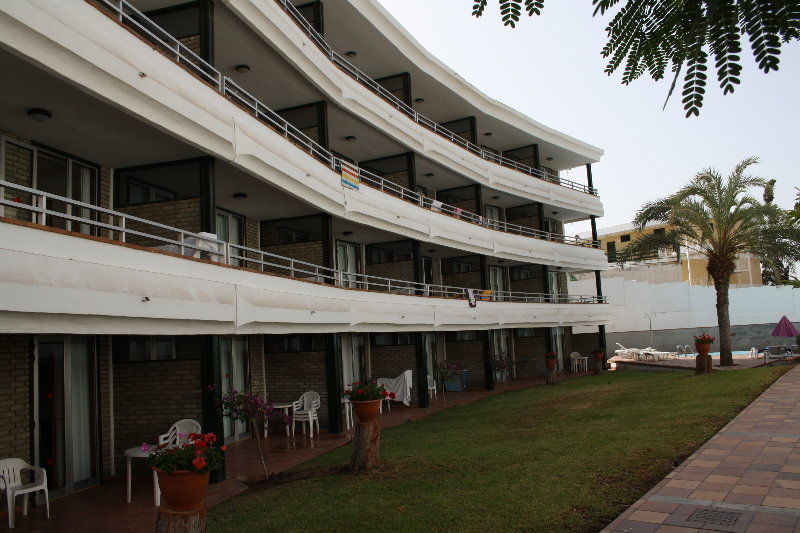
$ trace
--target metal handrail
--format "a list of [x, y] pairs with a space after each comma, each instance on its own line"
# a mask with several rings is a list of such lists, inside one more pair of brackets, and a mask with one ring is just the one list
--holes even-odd
[[[182, 255], [189, 255], [235, 266], [240, 266], [270, 274], [277, 274], [302, 281], [332, 284], [340, 288], [444, 298], [469, 299], [471, 295], [476, 300], [491, 301], [541, 303], [606, 303], [603, 297], [484, 290], [422, 283], [343, 271], [224, 241], [208, 233], [195, 233], [119, 211], [109, 209], [6, 181], [0, 179], [0, 206], [24, 210], [31, 213], [31, 220], [45, 227], [55, 218], [64, 220], [66, 229], [76, 232], [100, 235], [104, 229], [108, 239], [129, 243], [131, 235], [163, 244], [148, 247]], [[156, 234], [142, 228], [136, 229], [132, 223], [174, 233], [175, 237]], [[63, 211], [52, 209], [53, 201], [64, 207]], [[83, 231], [84, 226], [95, 228], [91, 231]], [[30, 195], [30, 204], [22, 198]]]
[[382, 86], [334, 50], [305, 18], [289, 0], [275, 0], [289, 16], [320, 49], [330, 60], [357, 81], [381, 97], [396, 109], [402, 112], [417, 123], [442, 136], [454, 143], [486, 160], [500, 165], [555, 184], [597, 196], [597, 189], [563, 178], [529, 166], [468, 141], [421, 114]]
[[[309, 137], [232, 80], [225, 76], [148, 18], [125, 0], [99, 0], [114, 12], [120, 22], [131, 24], [162, 45], [178, 63], [190, 66], [192, 71], [202, 74], [206, 81], [213, 84], [222, 94], [249, 111], [258, 119], [289, 140], [336, 173], [341, 173], [343, 161]], [[535, 229], [485, 217], [443, 203], [406, 188], [400, 186], [356, 165], [345, 163], [357, 171], [362, 181], [372, 187], [433, 211], [447, 214], [468, 222], [499, 231], [566, 244], [599, 248], [600, 242]]]

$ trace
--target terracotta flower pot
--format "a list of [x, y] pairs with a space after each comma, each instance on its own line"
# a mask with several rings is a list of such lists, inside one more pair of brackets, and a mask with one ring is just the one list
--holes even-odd
[[557, 364], [557, 360], [554, 358], [545, 358], [546, 368], [549, 370], [555, 369]]
[[711, 346], [711, 343], [696, 343], [695, 345], [698, 355], [700, 355], [705, 356], [709, 354]]
[[605, 353], [603, 352], [595, 352], [594, 355], [595, 360], [599, 362], [601, 362], [603, 361], [605, 357]]
[[370, 401], [351, 401], [356, 415], [359, 421], [360, 422], [366, 424], [374, 422], [377, 418], [379, 413], [380, 405], [381, 400], [372, 400]]
[[207, 490], [210, 472], [195, 472], [185, 471], [165, 472], [157, 469], [158, 481], [165, 507], [174, 511], [190, 511], [200, 508]]

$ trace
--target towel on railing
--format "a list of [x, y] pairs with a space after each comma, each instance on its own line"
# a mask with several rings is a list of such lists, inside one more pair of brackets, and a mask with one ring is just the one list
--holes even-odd
[[467, 298], [469, 303], [469, 307], [473, 308], [477, 306], [476, 297], [476, 289], [469, 288], [467, 289], [466, 290]]
[[432, 200], [431, 205], [431, 209], [436, 212], [441, 212], [441, 208], [443, 204], [441, 201], [436, 200]]

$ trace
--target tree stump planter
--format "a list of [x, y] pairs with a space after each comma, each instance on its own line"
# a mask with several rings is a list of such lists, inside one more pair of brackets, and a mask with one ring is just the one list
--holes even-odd
[[207, 510], [202, 503], [200, 508], [190, 511], [175, 511], [164, 508], [163, 506], [158, 508], [155, 530], [156, 533], [206, 533], [207, 529], [206, 524], [206, 518]]
[[593, 354], [595, 362], [594, 374], [597, 375], [602, 374], [604, 369], [605, 363], [605, 352], [601, 351], [594, 351]]
[[709, 354], [711, 346], [711, 343], [696, 343], [695, 347], [697, 351], [696, 362], [696, 374], [710, 373], [712, 370], [712, 359]]
[[358, 472], [367, 471], [377, 466], [379, 459], [380, 437], [380, 422], [378, 418], [381, 400], [361, 401], [351, 401], [357, 420], [354, 437], [354, 450], [351, 465], [353, 471]]

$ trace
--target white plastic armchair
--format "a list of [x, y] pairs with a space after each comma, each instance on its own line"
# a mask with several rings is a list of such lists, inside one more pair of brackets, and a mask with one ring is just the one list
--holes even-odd
[[[0, 490], [5, 493], [7, 503], [9, 528], [13, 530], [15, 522], [15, 500], [18, 495], [23, 495], [23, 516], [27, 515], [28, 503], [28, 494], [43, 491], [45, 496], [46, 515], [49, 519], [49, 497], [47, 485], [47, 474], [43, 467], [30, 465], [22, 459], [16, 458], [0, 459]], [[34, 482], [24, 482], [23, 473], [27, 469], [34, 473]]]
[[201, 433], [201, 427], [200, 423], [192, 419], [182, 419], [172, 425], [167, 433], [163, 434], [158, 437], [158, 445], [165, 444], [172, 446], [179, 446], [189, 442], [188, 434], [195, 433]]
[[429, 374], [427, 376], [427, 384], [428, 394], [430, 398], [431, 392], [432, 392], [434, 398], [438, 398], [437, 393], [437, 389], [436, 382], [433, 377]]
[[317, 432], [320, 433], [318, 411], [321, 405], [321, 401], [319, 393], [312, 391], [306, 391], [297, 401], [293, 402], [292, 427], [292, 437], [295, 433], [295, 426], [296, 422], [302, 423], [303, 434], [305, 434], [305, 423], [309, 423], [310, 437], [314, 437], [314, 425], [316, 422]]

